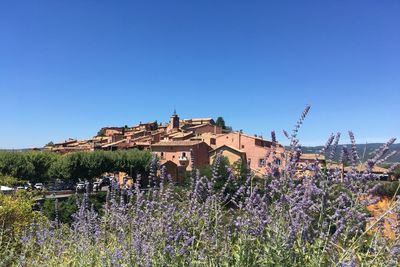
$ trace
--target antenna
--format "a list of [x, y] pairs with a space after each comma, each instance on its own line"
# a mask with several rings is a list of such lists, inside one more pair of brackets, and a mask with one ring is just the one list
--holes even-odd
[[363, 161], [365, 161], [365, 156], [367, 148], [367, 143], [368, 145], [367, 140], [366, 142], [363, 153], [362, 160]]

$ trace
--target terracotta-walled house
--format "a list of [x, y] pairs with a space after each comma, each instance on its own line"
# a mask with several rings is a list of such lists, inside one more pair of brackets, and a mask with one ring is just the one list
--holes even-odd
[[272, 162], [273, 158], [271, 153], [275, 153], [276, 162], [283, 169], [285, 158], [285, 151], [283, 146], [279, 144], [275, 144], [273, 147], [273, 143], [258, 137], [252, 136], [247, 135], [240, 132], [231, 132], [226, 134], [216, 135], [216, 148], [218, 148], [225, 145], [236, 149], [245, 152], [246, 154], [247, 161], [251, 170], [252, 170], [259, 174], [265, 174]]
[[178, 166], [185, 166], [187, 170], [192, 170], [193, 167], [198, 168], [209, 164], [209, 152], [212, 148], [202, 141], [189, 141], [164, 141], [156, 143], [151, 145], [151, 151], [162, 160], [169, 160], [173, 162]]
[[171, 177], [172, 181], [178, 184], [182, 184], [184, 180], [184, 176], [186, 171], [186, 167], [184, 166], [179, 166], [175, 163], [169, 160], [160, 160], [160, 168], [157, 173], [159, 176], [161, 173], [161, 171], [164, 167], [166, 172], [170, 177]]
[[181, 121], [182, 126], [183, 125], [194, 126], [198, 125], [207, 124], [215, 125], [215, 121], [211, 118], [193, 118], [191, 119], [185, 119]]
[[218, 126], [207, 123], [208, 124], [204, 124], [193, 126], [186, 128], [187, 131], [192, 131], [194, 134], [199, 135], [206, 133], [219, 134], [223, 133], [222, 132], [222, 128]]
[[232, 147], [227, 145], [223, 145], [218, 148], [213, 150], [209, 152], [210, 158], [210, 163], [212, 163], [218, 154], [227, 158], [228, 159], [230, 164], [232, 164], [240, 160], [244, 163], [247, 163], [246, 153], [243, 151]]

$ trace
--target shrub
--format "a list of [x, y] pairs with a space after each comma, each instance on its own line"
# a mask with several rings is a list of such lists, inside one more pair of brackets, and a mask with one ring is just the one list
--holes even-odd
[[35, 211], [32, 209], [33, 203], [29, 194], [17, 194], [17, 196], [0, 195], [0, 266], [8, 266], [15, 259], [20, 243], [20, 239], [26, 228], [28, 226], [34, 221], [45, 222], [44, 218], [40, 213]]
[[12, 187], [18, 186], [22, 186], [22, 185], [26, 184], [26, 181], [19, 179], [16, 178], [11, 176], [5, 175], [1, 175], [0, 173], [0, 185]]
[[392, 197], [400, 194], [400, 190], [398, 190], [399, 186], [399, 181], [380, 181], [376, 183], [378, 186], [375, 193], [377, 195], [391, 198]]
[[[57, 220], [59, 223], [63, 223], [70, 224], [73, 222], [73, 215], [77, 212], [78, 208], [77, 203], [78, 199], [84, 197], [81, 195], [73, 195], [64, 200], [46, 199], [43, 204], [43, 213], [48, 219], [53, 221]], [[103, 212], [102, 208], [105, 202], [106, 198], [106, 192], [100, 192], [89, 196], [88, 204], [91, 206], [93, 205], [94, 210], [100, 214]]]

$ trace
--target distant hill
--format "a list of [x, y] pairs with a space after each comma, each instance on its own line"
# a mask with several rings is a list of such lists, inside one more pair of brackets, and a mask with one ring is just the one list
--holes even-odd
[[33, 150], [30, 148], [14, 149], [1, 149], [0, 147], [0, 153], [1, 151], [16, 152], [20, 152]]
[[[357, 150], [361, 160], [364, 161], [368, 159], [373, 151], [383, 145], [383, 143], [371, 143], [369, 144], [357, 144]], [[398, 152], [387, 160], [387, 163], [400, 162], [400, 143], [396, 143], [398, 144], [394, 144], [390, 147], [390, 151], [395, 151]], [[316, 153], [320, 151], [323, 147], [324, 146], [303, 146], [302, 149], [303, 153]], [[338, 145], [336, 156], [335, 160], [338, 160], [343, 145]], [[347, 148], [351, 148], [351, 144], [346, 144]], [[328, 153], [330, 153], [330, 150], [328, 150]], [[364, 154], [364, 159], [363, 157]]]

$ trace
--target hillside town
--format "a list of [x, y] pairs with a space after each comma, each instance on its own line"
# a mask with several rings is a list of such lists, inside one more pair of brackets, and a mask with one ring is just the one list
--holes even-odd
[[131, 127], [103, 127], [93, 139], [83, 140], [69, 139], [63, 142], [47, 145], [43, 150], [57, 152], [62, 154], [79, 151], [87, 151], [104, 150], [109, 151], [135, 149], [142, 150], [149, 150], [160, 159], [160, 165], [166, 167], [169, 174], [175, 179], [179, 180], [185, 171], [189, 171], [195, 168], [200, 168], [211, 163], [218, 152], [227, 158], [231, 164], [240, 161], [246, 163], [255, 174], [263, 175], [270, 166], [273, 161], [280, 166], [284, 166], [285, 156], [285, 148], [280, 144], [266, 140], [261, 137], [248, 135], [240, 131], [232, 131], [220, 126], [211, 118], [203, 118], [181, 119], [175, 110], [168, 123], [160, 125], [156, 122], [141, 123]]
[[[272, 163], [282, 170], [286, 160], [290, 154], [281, 144], [265, 139], [260, 136], [247, 134], [242, 131], [234, 131], [218, 124], [211, 118], [202, 118], [180, 119], [175, 109], [168, 123], [163, 124], [155, 122], [140, 123], [131, 127], [102, 127], [95, 137], [85, 140], [69, 139], [59, 143], [46, 145], [44, 150], [64, 154], [79, 151], [94, 151], [99, 150], [110, 151], [136, 149], [149, 151], [158, 158], [161, 166], [165, 166], [167, 171], [175, 181], [181, 182], [186, 171], [201, 168], [212, 163], [218, 153], [227, 158], [230, 164], [239, 162], [247, 164], [248, 168], [253, 174], [261, 177], [271, 170]], [[323, 154], [302, 153], [297, 166], [297, 175], [301, 176], [305, 171], [302, 166], [317, 159], [320, 165], [326, 166], [332, 170], [339, 170], [343, 174], [351, 171], [351, 167], [340, 165], [332, 161], [328, 162]], [[376, 165], [371, 171], [380, 176], [383, 181], [391, 178], [386, 169]], [[366, 167], [361, 163], [357, 168], [357, 172], [362, 172]]]

